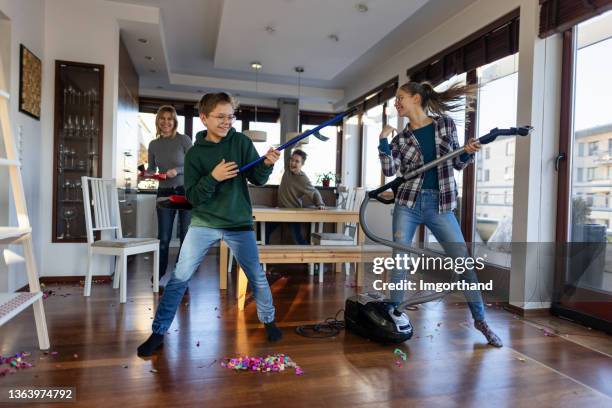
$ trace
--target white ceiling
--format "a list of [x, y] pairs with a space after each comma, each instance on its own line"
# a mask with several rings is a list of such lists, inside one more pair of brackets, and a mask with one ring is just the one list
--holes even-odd
[[[260, 61], [265, 65], [262, 71], [274, 75], [293, 75], [295, 65], [305, 67], [304, 77], [320, 80], [332, 80], [353, 62], [414, 13], [427, 0], [369, 0], [361, 3], [367, 7], [367, 12], [358, 11], [355, 0], [224, 0], [214, 56], [214, 68], [230, 70], [248, 70], [251, 61]], [[337, 36], [339, 41], [328, 38], [331, 34]], [[274, 29], [273, 33], [266, 32], [266, 26]]]
[[[140, 88], [146, 93], [167, 93], [171, 91], [191, 93], [223, 89], [249, 97], [254, 95], [254, 75], [249, 63], [258, 59], [264, 65], [259, 75], [259, 96], [264, 98], [295, 97], [297, 79], [294, 66], [304, 66], [301, 95], [306, 102], [332, 105], [343, 98], [343, 89], [349, 82], [407, 46], [409, 42], [418, 38], [475, 0], [158, 0], [106, 0], [114, 2], [136, 4], [159, 10], [159, 19], [155, 22], [120, 21], [122, 38], [141, 78]], [[359, 3], [366, 5], [369, 11], [362, 13], [356, 8]], [[148, 44], [139, 43], [138, 38], [147, 38]], [[339, 37], [337, 42], [327, 37], [332, 34]], [[265, 31], [267, 26], [273, 27], [274, 32]]]

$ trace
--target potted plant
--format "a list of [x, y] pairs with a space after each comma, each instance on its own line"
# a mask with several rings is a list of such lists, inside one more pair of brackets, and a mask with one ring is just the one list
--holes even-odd
[[335, 181], [335, 173], [330, 171], [331, 172], [322, 173], [318, 175], [317, 179], [317, 183], [319, 183], [324, 187], [329, 187], [330, 185], [331, 180], [334, 179]]

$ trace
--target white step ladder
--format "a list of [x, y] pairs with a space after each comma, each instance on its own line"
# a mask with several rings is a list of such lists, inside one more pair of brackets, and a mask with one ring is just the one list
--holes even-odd
[[17, 155], [13, 136], [9, 120], [9, 94], [3, 90], [4, 86], [3, 81], [4, 76], [2, 60], [0, 60], [0, 127], [4, 142], [7, 158], [0, 158], [0, 166], [8, 166], [9, 172], [10, 184], [17, 214], [18, 226], [0, 226], [0, 245], [15, 244], [19, 243], [23, 245], [26, 268], [30, 292], [0, 293], [0, 327], [29, 306], [33, 307], [36, 327], [40, 349], [45, 350], [50, 348], [43, 303], [43, 294], [41, 290], [34, 256], [31, 229], [27, 210], [19, 161]]

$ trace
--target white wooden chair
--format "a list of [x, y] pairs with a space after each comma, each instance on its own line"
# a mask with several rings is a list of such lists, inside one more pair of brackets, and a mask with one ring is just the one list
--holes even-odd
[[[352, 246], [357, 245], [357, 225], [354, 223], [346, 223], [344, 227], [343, 233], [334, 233], [316, 232], [311, 235], [311, 240], [314, 245]], [[357, 187], [351, 189], [345, 202], [343, 208], [358, 211], [366, 194], [365, 189], [361, 187]], [[319, 262], [319, 282], [323, 282], [324, 273], [324, 264]], [[346, 275], [348, 276], [350, 271], [350, 263], [345, 262], [344, 265]]]
[[[82, 185], [83, 198], [88, 244], [88, 265], [83, 296], [90, 296], [92, 279], [93, 255], [107, 255], [116, 257], [115, 262], [115, 271], [113, 281], [113, 289], [120, 288], [120, 303], [126, 303], [127, 293], [127, 256], [142, 253], [153, 252], [154, 256], [153, 263], [153, 292], [159, 292], [159, 240], [154, 238], [123, 238], [121, 226], [118, 197], [115, 180], [110, 179], [93, 178], [82, 176]], [[94, 231], [114, 233], [114, 238], [94, 241]]]

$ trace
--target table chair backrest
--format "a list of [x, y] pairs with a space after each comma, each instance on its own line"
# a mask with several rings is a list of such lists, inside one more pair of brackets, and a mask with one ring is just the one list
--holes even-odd
[[123, 238], [122, 234], [117, 190], [114, 179], [109, 179], [95, 178], [83, 176], [82, 183], [83, 201], [88, 243], [91, 244], [94, 242], [94, 232], [108, 230], [115, 231], [115, 239]]

